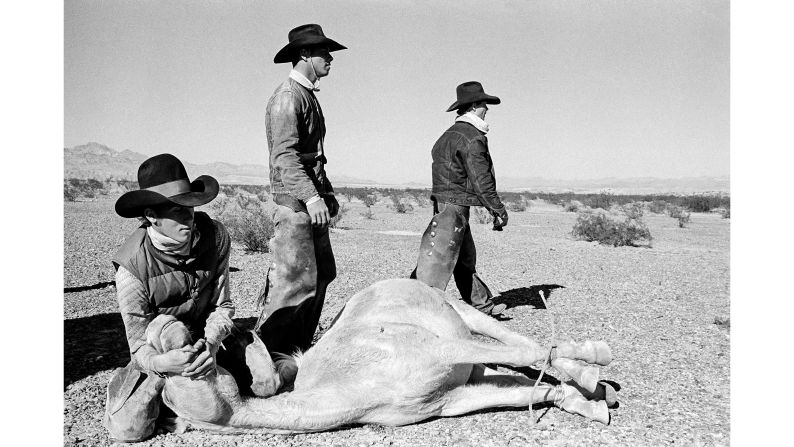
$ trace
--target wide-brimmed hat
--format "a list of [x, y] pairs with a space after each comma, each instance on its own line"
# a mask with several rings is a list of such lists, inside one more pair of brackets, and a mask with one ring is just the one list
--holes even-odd
[[474, 81], [469, 81], [461, 84], [456, 88], [457, 100], [445, 111], [449, 112], [460, 108], [463, 106], [474, 103], [484, 101], [488, 104], [500, 104], [500, 100], [498, 97], [486, 94], [480, 82]]
[[191, 182], [181, 161], [172, 154], [160, 154], [152, 157], [144, 161], [139, 168], [138, 173], [139, 190], [130, 191], [122, 195], [115, 203], [115, 210], [121, 217], [141, 217], [145, 208], [170, 203], [183, 206], [193, 207], [203, 205], [213, 200], [219, 192], [219, 185], [216, 179], [207, 175], [200, 176]]
[[307, 24], [292, 29], [288, 34], [289, 43], [278, 52], [274, 58], [274, 63], [281, 63], [292, 62], [294, 54], [302, 48], [310, 46], [327, 46], [330, 52], [347, 49], [348, 48], [325, 36], [320, 25], [314, 24]]

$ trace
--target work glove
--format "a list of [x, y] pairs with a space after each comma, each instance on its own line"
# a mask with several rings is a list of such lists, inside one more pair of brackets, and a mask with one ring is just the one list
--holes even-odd
[[502, 228], [507, 225], [508, 221], [508, 214], [506, 208], [502, 207], [503, 208], [497, 209], [492, 211], [492, 215], [494, 216], [493, 228], [491, 229], [494, 231], [502, 231]]

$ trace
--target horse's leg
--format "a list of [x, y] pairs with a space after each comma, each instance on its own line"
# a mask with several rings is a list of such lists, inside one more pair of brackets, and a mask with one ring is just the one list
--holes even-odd
[[[599, 369], [581, 364], [571, 359], [579, 359], [601, 365], [607, 365], [611, 360], [611, 351], [606, 343], [587, 341], [583, 343], [564, 342], [559, 344], [553, 354], [552, 366], [571, 377], [578, 384], [590, 392], [594, 391], [599, 379]], [[545, 349], [529, 338], [516, 333], [508, 329], [496, 320], [478, 311], [471, 306], [461, 301], [453, 299], [447, 299], [447, 301], [463, 320], [470, 330], [474, 333], [491, 337], [507, 345], [522, 346], [532, 351], [541, 360], [545, 359]]]
[[488, 408], [503, 407], [527, 407], [536, 403], [550, 402], [565, 411], [607, 424], [610, 418], [606, 401], [589, 401], [574, 387], [563, 384], [556, 386], [545, 384], [540, 384], [536, 387], [530, 386], [500, 386], [503, 382], [503, 378], [490, 378], [486, 377], [478, 384], [461, 386], [448, 391], [445, 395], [440, 415], [444, 417], [460, 415]]
[[[533, 386], [536, 381], [523, 375], [511, 374], [504, 374], [480, 364], [473, 366], [467, 385], [472, 385], [484, 383], [489, 383], [501, 386]], [[610, 409], [617, 403], [617, 391], [609, 383], [600, 381], [595, 384], [591, 389], [586, 389], [575, 381], [567, 381], [566, 384], [573, 386], [588, 400], [604, 400]]]

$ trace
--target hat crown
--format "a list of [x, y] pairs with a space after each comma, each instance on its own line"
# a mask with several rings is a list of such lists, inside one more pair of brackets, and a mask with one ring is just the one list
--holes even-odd
[[316, 24], [305, 24], [297, 27], [291, 30], [288, 34], [288, 41], [291, 42], [308, 37], [317, 37], [326, 38], [320, 25]]
[[458, 99], [463, 99], [468, 97], [475, 93], [485, 93], [481, 83], [476, 81], [470, 81], [461, 84], [457, 87], [456, 92]]
[[184, 166], [178, 158], [171, 154], [161, 154], [152, 157], [144, 161], [139, 168], [138, 173], [138, 181], [140, 189], [144, 189], [178, 180], [189, 180]]

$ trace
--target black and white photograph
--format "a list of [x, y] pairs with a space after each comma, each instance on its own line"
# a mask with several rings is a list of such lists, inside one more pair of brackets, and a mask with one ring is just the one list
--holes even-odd
[[[54, 37], [62, 56], [62, 124], [62, 158], [53, 173], [52, 208], [62, 222], [62, 285], [62, 364], [63, 379], [51, 372], [48, 379], [62, 425], [53, 428], [65, 446], [141, 445], [146, 446], [728, 446], [734, 442], [732, 323], [737, 298], [732, 287], [732, 143], [732, 7], [728, 0], [336, 0], [171, 0], [64, 0], [61, 30]], [[741, 387], [765, 396], [786, 385], [742, 374]], [[740, 298], [758, 303], [770, 297], [760, 293]], [[61, 339], [46, 338], [57, 353]]]

